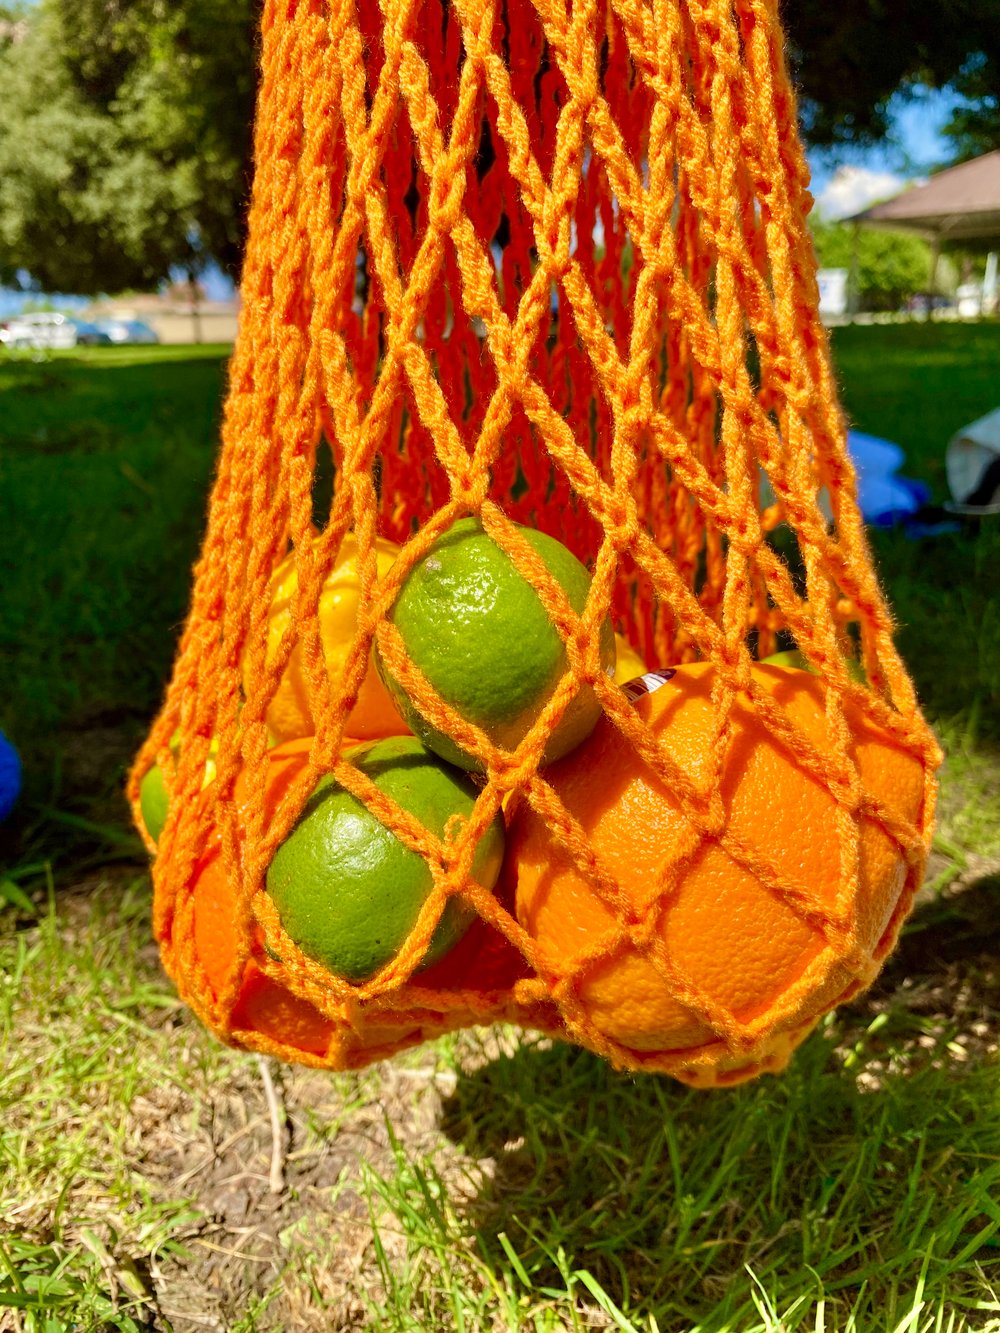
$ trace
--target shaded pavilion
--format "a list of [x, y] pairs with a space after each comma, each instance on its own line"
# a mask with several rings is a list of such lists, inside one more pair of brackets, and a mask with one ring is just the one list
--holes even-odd
[[868, 208], [850, 219], [853, 223], [916, 231], [930, 241], [932, 250], [929, 290], [935, 292], [940, 249], [944, 242], [963, 242], [971, 244], [1000, 244], [1000, 149], [946, 169], [936, 174], [924, 184], [908, 188], [893, 198]]

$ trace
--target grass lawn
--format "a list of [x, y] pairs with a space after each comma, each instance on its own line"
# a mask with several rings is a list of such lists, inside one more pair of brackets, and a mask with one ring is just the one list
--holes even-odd
[[[997, 1093], [1000, 986], [1000, 524], [913, 542], [897, 533], [873, 534], [875, 557], [899, 619], [901, 647], [946, 749], [939, 830], [925, 898], [875, 989], [825, 1022], [783, 1077], [708, 1096], [661, 1079], [619, 1077], [589, 1054], [501, 1029], [464, 1033], [354, 1076], [277, 1069], [284, 1188], [268, 1189], [273, 1137], [259, 1063], [217, 1045], [177, 1004], [151, 946], [148, 876], [120, 794], [123, 772], [161, 695], [186, 603], [214, 459], [225, 369], [223, 349], [141, 348], [0, 361], [0, 562], [3, 566], [0, 725], [19, 745], [26, 767], [26, 796], [0, 840], [0, 1037], [0, 1330], [230, 1330], [578, 1330], [954, 1333], [1000, 1327], [1000, 1098]], [[999, 402], [1000, 324], [842, 328], [834, 340], [845, 405], [857, 427], [903, 444], [909, 471], [945, 499], [944, 444], [955, 429]]]
[[153, 348], [85, 349], [74, 355], [4, 357], [0, 365], [0, 568], [10, 572], [3, 583], [0, 649], [7, 686], [0, 701], [0, 726], [17, 745], [24, 759], [26, 791], [19, 860], [77, 864], [87, 847], [101, 857], [108, 843], [65, 820], [69, 816], [128, 832], [121, 800], [121, 774], [161, 696], [190, 592], [190, 571], [205, 522], [206, 494], [214, 463], [225, 374], [225, 348]]

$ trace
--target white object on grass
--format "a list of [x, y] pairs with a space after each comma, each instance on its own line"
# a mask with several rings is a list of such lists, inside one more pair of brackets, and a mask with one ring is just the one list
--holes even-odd
[[946, 451], [946, 474], [954, 503], [945, 507], [955, 512], [983, 514], [1000, 513], [1000, 407], [958, 431], [948, 443]]

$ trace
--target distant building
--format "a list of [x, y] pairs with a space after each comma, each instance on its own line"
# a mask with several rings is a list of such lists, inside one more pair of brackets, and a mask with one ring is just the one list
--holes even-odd
[[[923, 184], [906, 190], [886, 201], [857, 214], [850, 220], [878, 226], [908, 229], [927, 237], [932, 247], [926, 308], [931, 309], [939, 289], [939, 265], [942, 243], [969, 243], [988, 246], [994, 257], [1000, 245], [1000, 150], [994, 150], [940, 171]], [[986, 274], [981, 285], [964, 284], [957, 294], [959, 313], [970, 317], [989, 313], [996, 308], [997, 262], [995, 257], [988, 261]]]
[[161, 293], [139, 293], [97, 301], [84, 312], [84, 317], [91, 320], [106, 319], [141, 320], [154, 329], [163, 344], [210, 343], [232, 343], [236, 336], [239, 308], [238, 299], [226, 301], [209, 301], [200, 287], [183, 283], [170, 286]]
[[838, 318], [848, 314], [848, 288], [849, 270], [845, 268], [825, 268], [819, 270], [817, 274], [820, 296], [819, 312], [822, 318]]

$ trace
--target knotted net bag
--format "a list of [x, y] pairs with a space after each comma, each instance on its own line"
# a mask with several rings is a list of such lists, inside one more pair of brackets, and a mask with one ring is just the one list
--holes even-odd
[[[156, 937], [182, 997], [224, 1041], [313, 1065], [353, 1068], [460, 1025], [505, 1019], [583, 1043], [623, 1067], [662, 1070], [693, 1083], [731, 1082], [781, 1064], [810, 1023], [783, 998], [741, 1015], [712, 1002], [653, 939], [648, 923], [669, 906], [671, 871], [641, 917], [621, 909], [617, 885], [537, 763], [547, 738], [581, 682], [595, 689], [607, 720], [678, 799], [683, 817], [811, 929], [843, 981], [825, 1007], [865, 986], [892, 945], [922, 875], [933, 815], [936, 750], [892, 641], [892, 621], [871, 569], [823, 327], [806, 216], [811, 202], [775, 5], [767, 0], [497, 0], [269, 0], [265, 5], [252, 212], [222, 446], [190, 612], [164, 705], [132, 772], [131, 799], [154, 761], [163, 768], [171, 804], [154, 863]], [[566, 645], [569, 669], [538, 723], [514, 753], [503, 752], [435, 695], [385, 616], [410, 568], [454, 521], [472, 513], [533, 585]], [[330, 773], [431, 866], [435, 888], [401, 952], [370, 981], [352, 986], [303, 955], [283, 931], [263, 877], [321, 774]], [[374, 643], [426, 716], [482, 761], [486, 776], [472, 817], [440, 840], [344, 759], [346, 725]], [[726, 832], [719, 792], [737, 701], [832, 799], [840, 889], [831, 903]], [[491, 893], [469, 877], [475, 842], [510, 798], [529, 803], [617, 921], [614, 933], [574, 960], [542, 948], [515, 919], [507, 871]], [[649, 664], [713, 663], [708, 781], [695, 783], [600, 668], [597, 633], [607, 613]], [[594, 1024], [579, 996], [594, 958], [631, 946], [648, 956], [665, 989], [709, 1034], [694, 1048], [634, 1050]], [[859, 711], [921, 766], [923, 794], [915, 820], [902, 819], [865, 790], [851, 752], [846, 710]], [[826, 748], [819, 748], [755, 679], [750, 663], [794, 642], [825, 682]], [[357, 544], [362, 603], [344, 674], [330, 684], [317, 615], [321, 587], [350, 532]], [[904, 867], [888, 923], [866, 941], [852, 914], [862, 818], [876, 822]], [[315, 734], [276, 775], [264, 718], [295, 645], [301, 652]], [[589, 600], [579, 616], [523, 538], [517, 523], [557, 536], [593, 571]], [[418, 970], [446, 900], [457, 893], [479, 918], [449, 961]], [[277, 656], [267, 656], [269, 580], [291, 551], [299, 588]], [[376, 581], [376, 535], [403, 547], [389, 575]]]

